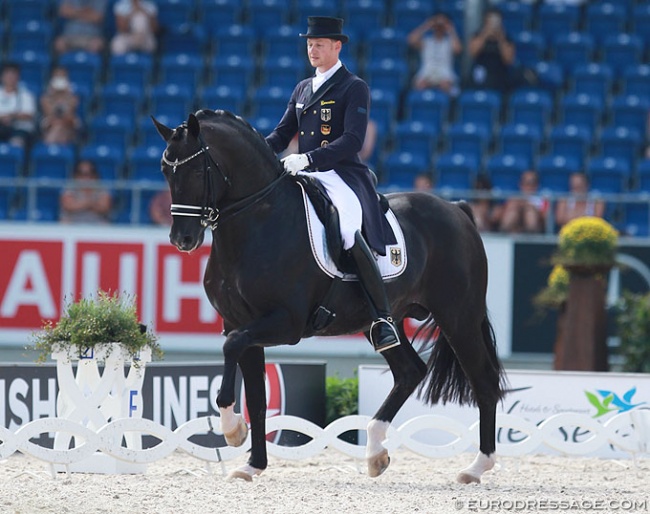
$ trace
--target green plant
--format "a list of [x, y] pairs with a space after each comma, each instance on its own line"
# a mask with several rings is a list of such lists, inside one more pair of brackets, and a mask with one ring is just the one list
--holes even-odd
[[337, 419], [349, 415], [353, 415], [358, 413], [358, 388], [359, 384], [358, 377], [341, 379], [343, 378], [337, 377], [326, 377], [326, 423], [328, 424]]
[[566, 266], [612, 266], [615, 262], [615, 256], [618, 237], [618, 233], [608, 222], [601, 218], [592, 216], [583, 216], [570, 221], [560, 229], [558, 241], [558, 248], [554, 256], [554, 263]]
[[546, 308], [559, 309], [567, 299], [569, 284], [569, 273], [562, 265], [555, 265], [550, 274], [547, 282], [547, 286], [539, 293], [534, 297], [533, 302], [537, 307]]
[[32, 349], [38, 352], [37, 362], [45, 362], [53, 352], [75, 347], [80, 354], [84, 349], [106, 343], [119, 342], [130, 358], [135, 358], [141, 349], [149, 346], [155, 359], [163, 355], [155, 335], [138, 322], [134, 298], [127, 296], [120, 297], [100, 291], [96, 297], [91, 299], [82, 299], [67, 305], [59, 321], [55, 324], [49, 321], [43, 325], [42, 330], [32, 335], [33, 343]]
[[624, 357], [623, 371], [650, 373], [650, 293], [643, 295], [624, 292], [622, 297], [617, 306], [616, 322], [617, 330], [621, 342], [620, 353]]

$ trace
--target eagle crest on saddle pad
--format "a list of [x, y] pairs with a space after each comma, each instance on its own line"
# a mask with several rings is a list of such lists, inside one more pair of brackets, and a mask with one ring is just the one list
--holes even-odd
[[[297, 183], [301, 187], [307, 222], [310, 245], [315, 261], [324, 273], [331, 277], [339, 277], [346, 281], [357, 280], [357, 275], [343, 271], [337, 266], [338, 258], [333, 258], [330, 250], [334, 245], [328, 243], [325, 227], [321, 221], [306, 191], [307, 185], [298, 179]], [[406, 268], [407, 262], [406, 250], [403, 232], [393, 212], [389, 209], [385, 215], [397, 239], [397, 244], [387, 246], [386, 256], [377, 256], [377, 264], [384, 280], [395, 278], [402, 274]]]

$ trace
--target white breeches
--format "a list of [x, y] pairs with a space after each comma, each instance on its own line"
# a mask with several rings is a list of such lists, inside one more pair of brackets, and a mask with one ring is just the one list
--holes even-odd
[[[324, 186], [339, 214], [340, 228], [344, 249], [347, 250], [354, 246], [355, 240], [355, 232], [362, 229], [362, 210], [360, 202], [353, 190], [346, 184], [334, 170], [309, 173], [309, 175], [317, 179]], [[298, 172], [306, 174], [306, 172]]]

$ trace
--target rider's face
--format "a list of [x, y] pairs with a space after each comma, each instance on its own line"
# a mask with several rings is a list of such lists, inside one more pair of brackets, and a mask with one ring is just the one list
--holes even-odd
[[308, 38], [307, 45], [308, 56], [312, 66], [322, 72], [326, 71], [337, 63], [342, 44], [340, 41], [326, 38]]

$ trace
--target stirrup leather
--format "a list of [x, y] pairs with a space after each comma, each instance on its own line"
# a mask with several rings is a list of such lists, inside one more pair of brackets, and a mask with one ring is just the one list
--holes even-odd
[[[387, 318], [379, 318], [373, 321], [370, 328], [369, 332], [370, 338], [371, 343], [377, 352], [380, 353], [391, 348], [401, 345], [400, 339], [393, 321], [392, 317], [388, 316]], [[395, 337], [395, 343], [387, 345], [381, 347], [377, 347], [373, 336], [373, 332], [376, 326], [381, 324], [385, 324], [389, 326]]]

